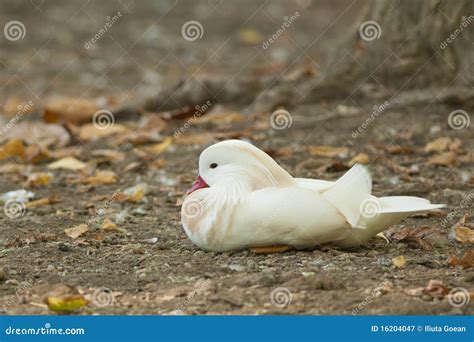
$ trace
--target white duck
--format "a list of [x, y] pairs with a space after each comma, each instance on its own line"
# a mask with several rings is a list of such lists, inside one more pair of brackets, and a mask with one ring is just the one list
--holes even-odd
[[183, 203], [181, 213], [183, 227], [191, 241], [204, 250], [217, 251], [225, 251], [268, 246], [276, 247], [289, 246], [299, 249], [310, 248], [319, 245], [329, 243], [342, 247], [354, 247], [364, 243], [377, 234], [406, 217], [414, 213], [442, 208], [445, 205], [433, 204], [423, 198], [403, 196], [377, 198], [371, 195], [372, 179], [363, 165], [355, 165], [343, 176], [335, 182], [311, 179], [294, 178], [274, 161], [269, 155], [247, 142], [236, 140], [229, 140], [214, 144], [203, 151], [199, 159], [199, 175]]

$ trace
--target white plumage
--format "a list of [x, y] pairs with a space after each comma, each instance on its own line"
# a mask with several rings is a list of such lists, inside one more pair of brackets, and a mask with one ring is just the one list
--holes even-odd
[[301, 249], [328, 243], [343, 247], [358, 246], [402, 219], [414, 213], [442, 208], [444, 205], [432, 204], [426, 199], [406, 196], [382, 197], [378, 198], [371, 195], [372, 180], [367, 170], [363, 165], [356, 165], [336, 182], [310, 179], [294, 178], [265, 153], [249, 143], [237, 140], [228, 140], [212, 145], [203, 151], [199, 159], [199, 177], [183, 203], [181, 212], [182, 224], [189, 238], [202, 249], [214, 251], [224, 251], [265, 246], [286, 245]]

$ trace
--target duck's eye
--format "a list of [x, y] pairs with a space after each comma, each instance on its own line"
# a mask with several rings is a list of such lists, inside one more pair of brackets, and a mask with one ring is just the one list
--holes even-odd
[[211, 165], [210, 163], [210, 168], [213, 169], [214, 169], [219, 165], [216, 163], [212, 163]]

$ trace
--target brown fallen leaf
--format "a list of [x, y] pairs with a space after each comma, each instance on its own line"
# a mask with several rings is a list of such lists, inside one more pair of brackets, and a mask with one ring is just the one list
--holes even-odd
[[328, 157], [332, 158], [337, 156], [342, 158], [346, 157], [349, 151], [350, 150], [346, 147], [341, 147], [321, 146], [310, 146], [309, 145], [308, 150], [311, 155], [324, 157]]
[[392, 263], [393, 263], [395, 267], [400, 268], [404, 267], [406, 264], [406, 260], [404, 256], [400, 256], [392, 258]]
[[432, 296], [432, 297], [439, 298], [444, 298], [449, 292], [449, 288], [448, 288], [444, 285], [442, 281], [433, 279], [428, 282], [428, 284], [423, 291], [423, 292]]
[[425, 152], [440, 152], [447, 151], [449, 147], [452, 142], [452, 139], [448, 137], [440, 137], [428, 143], [424, 148]]
[[79, 160], [73, 157], [66, 157], [51, 163], [48, 165], [48, 169], [64, 169], [77, 171], [78, 170], [82, 170], [86, 168], [87, 164], [86, 164]]
[[459, 160], [462, 164], [470, 164], [474, 163], [474, 151], [469, 151], [467, 154], [460, 157]]
[[75, 239], [86, 233], [89, 229], [89, 227], [85, 224], [80, 224], [80, 225], [70, 228], [64, 230], [64, 231], [67, 236], [72, 238]]
[[474, 230], [468, 227], [463, 226], [459, 226], [454, 228], [455, 236], [456, 240], [463, 243], [467, 243], [474, 244]]
[[246, 44], [251, 45], [259, 44], [259, 43], [263, 41], [264, 38], [261, 33], [257, 30], [253, 28], [243, 28], [239, 30], [239, 41]]
[[69, 122], [76, 124], [82, 124], [80, 123], [90, 122], [93, 116], [99, 109], [95, 101], [77, 98], [65, 98], [55, 98], [48, 100], [44, 107], [43, 116], [43, 120], [48, 123]]
[[83, 125], [78, 128], [78, 135], [81, 140], [87, 141], [96, 140], [107, 137], [119, 134], [126, 134], [130, 131], [126, 126], [119, 124], [110, 124], [110, 127], [100, 127], [97, 125], [91, 124], [87, 124]]
[[123, 152], [118, 151], [110, 149], [99, 149], [93, 151], [92, 154], [95, 158], [97, 162], [97, 163], [101, 164], [106, 163], [116, 163], [125, 160], [126, 154]]
[[348, 165], [352, 166], [356, 164], [363, 164], [365, 165], [369, 163], [369, 157], [367, 154], [363, 153], [359, 153], [353, 158], [349, 161]]
[[448, 261], [448, 263], [452, 266], [460, 266], [463, 268], [467, 268], [474, 267], [474, 249], [469, 249], [460, 260], [457, 256], [452, 256]]
[[264, 151], [273, 158], [282, 158], [289, 157], [294, 151], [295, 150], [291, 147], [282, 147], [284, 148], [270, 149], [265, 149]]
[[435, 155], [428, 160], [427, 163], [429, 165], [433, 165], [450, 166], [455, 165], [458, 163], [454, 154], [454, 153], [450, 152], [446, 152], [438, 155]]
[[413, 244], [417, 247], [427, 250], [430, 250], [432, 247], [431, 240], [437, 241], [435, 240], [442, 235], [442, 232], [434, 228], [427, 226], [422, 226], [414, 228], [408, 227], [396, 231], [391, 234], [389, 238], [396, 241], [405, 242], [409, 244]]
[[158, 144], [152, 146], [146, 149], [149, 151], [154, 154], [159, 154], [163, 152], [165, 150], [172, 144], [173, 140], [174, 139], [170, 137], [166, 137], [163, 141]]
[[15, 157], [19, 159], [20, 159], [24, 158], [25, 151], [25, 147], [22, 141], [22, 140], [16, 138], [8, 141], [7, 143], [0, 147], [0, 160], [2, 160], [11, 157]]
[[204, 116], [198, 117], [195, 121], [195, 123], [200, 124], [209, 123], [219, 125], [232, 124], [230, 123], [245, 121], [245, 117], [241, 113], [233, 111], [230, 111], [221, 105], [215, 105], [211, 111]]
[[38, 173], [34, 173], [30, 175], [29, 176], [26, 181], [26, 185], [30, 187], [36, 187], [48, 185], [53, 177], [53, 173], [40, 172]]
[[16, 163], [5, 163], [7, 164], [0, 165], [0, 174], [16, 173], [20, 173], [24, 172], [25, 168], [23, 165], [20, 165]]
[[44, 198], [38, 199], [39, 200], [30, 201], [26, 203], [26, 207], [29, 208], [45, 205], [56, 203], [60, 202], [59, 197], [57, 194], [53, 194], [52, 196]]
[[90, 176], [86, 178], [85, 183], [92, 185], [97, 185], [112, 184], [116, 182], [118, 177], [117, 174], [112, 171], [108, 170], [97, 170], [94, 174], [93, 176]]
[[386, 146], [385, 149], [389, 154], [397, 155], [406, 154], [412, 154], [416, 151], [415, 150], [414, 148], [410, 146], [394, 145], [388, 145], [390, 146]]
[[100, 228], [104, 230], [117, 230], [117, 225], [110, 220], [109, 218], [105, 218], [105, 219], [101, 225]]
[[35, 144], [45, 147], [55, 146], [60, 147], [66, 146], [70, 141], [70, 135], [64, 127], [56, 124], [49, 124], [37, 121], [24, 121], [16, 124], [4, 134], [0, 136], [0, 142], [2, 142], [11, 139], [22, 139], [26, 144], [31, 145]]

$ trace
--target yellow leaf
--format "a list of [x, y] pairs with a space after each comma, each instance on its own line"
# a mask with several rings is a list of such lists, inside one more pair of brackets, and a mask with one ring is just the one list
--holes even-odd
[[108, 218], [106, 218], [102, 224], [101, 227], [101, 229], [108, 230], [115, 230], [117, 229], [117, 225], [114, 223]]
[[0, 147], [0, 160], [2, 160], [11, 157], [18, 157], [22, 158], [24, 156], [25, 152], [25, 148], [23, 144], [22, 140], [18, 139], [15, 138], [10, 140], [4, 145]]
[[451, 152], [447, 152], [431, 157], [427, 162], [428, 165], [437, 165], [450, 166], [456, 164], [456, 159], [453, 153]]
[[85, 224], [80, 224], [80, 225], [70, 228], [64, 230], [64, 231], [67, 236], [72, 238], [75, 239], [79, 237], [85, 233], [89, 230], [89, 227]]
[[406, 264], [406, 260], [404, 256], [397, 256], [399, 257], [392, 258], [392, 263], [393, 263], [395, 267], [400, 268], [405, 266]]
[[88, 304], [88, 301], [81, 295], [71, 295], [73, 296], [57, 297], [51, 296], [46, 298], [45, 302], [48, 306], [50, 310], [57, 312], [70, 312], [75, 311]]
[[79, 160], [73, 157], [66, 157], [51, 163], [48, 165], [48, 169], [60, 169], [75, 170], [75, 171], [84, 169], [86, 166], [86, 164]]
[[34, 173], [29, 176], [26, 182], [28, 186], [33, 187], [48, 185], [53, 176], [51, 173], [40, 172], [38, 173]]
[[437, 139], [434, 139], [436, 140], [430, 142], [425, 146], [424, 150], [427, 152], [439, 152], [446, 151], [451, 143], [452, 142], [451, 138], [447, 137], [441, 137]]
[[149, 150], [153, 153], [157, 154], [162, 153], [165, 149], [169, 147], [169, 146], [173, 141], [174, 140], [170, 137], [166, 137], [162, 142], [152, 146]]
[[369, 158], [367, 154], [364, 153], [360, 153], [357, 155], [349, 161], [349, 165], [351, 166], [355, 164], [364, 164], [364, 165], [369, 163]]
[[257, 30], [250, 28], [244, 28], [239, 31], [239, 40], [244, 43], [251, 45], [254, 45], [259, 43], [263, 40], [263, 36]]
[[94, 175], [89, 177], [85, 180], [85, 182], [92, 185], [111, 184], [116, 182], [117, 180], [117, 175], [112, 171], [104, 170], [102, 171], [98, 170], [100, 171], [96, 171]]
[[464, 243], [469, 243], [474, 244], [474, 230], [473, 230], [468, 227], [462, 226], [457, 226], [459, 227], [455, 227], [455, 237], [457, 241]]
[[337, 156], [342, 157], [344, 156], [349, 152], [348, 148], [344, 147], [319, 146], [311, 146], [307, 148], [309, 149], [310, 154], [317, 156], [328, 157], [333, 157]]

